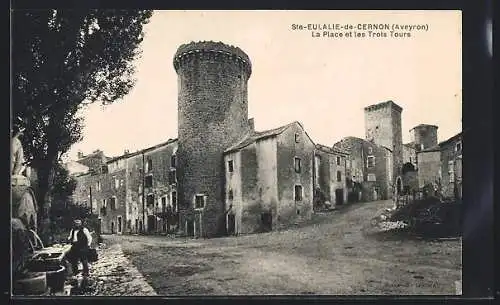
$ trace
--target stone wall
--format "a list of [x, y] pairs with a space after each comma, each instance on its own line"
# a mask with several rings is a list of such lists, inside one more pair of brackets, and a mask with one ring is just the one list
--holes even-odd
[[418, 174], [419, 188], [422, 188], [426, 185], [441, 180], [442, 175], [441, 168], [441, 155], [439, 150], [430, 151], [420, 152], [417, 154], [418, 160]]
[[[276, 223], [278, 227], [287, 226], [301, 219], [309, 219], [313, 211], [313, 177], [314, 173], [313, 168], [313, 160], [315, 147], [313, 143], [300, 125], [297, 123], [291, 126], [278, 136], [277, 147], [277, 163], [278, 201], [279, 199]], [[302, 196], [301, 200], [295, 200], [294, 195], [296, 185], [302, 186]], [[294, 164], [296, 157], [300, 158], [300, 162], [301, 168], [299, 173], [296, 172]], [[298, 144], [295, 140], [295, 134], [298, 134]], [[273, 225], [274, 223], [274, 214], [273, 216]]]
[[441, 183], [443, 195], [448, 198], [452, 198], [455, 196], [455, 192], [461, 188], [461, 179], [462, 175], [461, 170], [461, 157], [462, 153], [461, 142], [461, 137], [457, 137], [441, 145], [441, 164], [440, 164], [442, 176], [442, 183]]

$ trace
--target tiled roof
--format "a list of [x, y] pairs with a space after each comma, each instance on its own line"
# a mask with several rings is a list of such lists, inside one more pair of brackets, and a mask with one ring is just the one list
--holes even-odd
[[143, 149], [138, 151], [126, 154], [121, 155], [116, 157], [110, 158], [107, 161], [107, 163], [111, 163], [118, 160], [135, 156], [148, 151], [153, 150], [172, 143], [178, 140], [177, 139], [177, 138], [173, 139], [170, 139], [165, 142], [149, 147]]
[[343, 149], [335, 147], [329, 147], [325, 145], [319, 144], [317, 144], [315, 145], [316, 149], [329, 153], [336, 154], [342, 154], [349, 155], [349, 152]]
[[255, 142], [258, 140], [261, 140], [267, 138], [276, 136], [282, 133], [287, 129], [294, 124], [299, 123], [295, 121], [286, 125], [277, 128], [264, 131], [256, 132], [246, 136], [243, 140], [236, 144], [225, 150], [225, 153], [236, 151], [242, 149]]

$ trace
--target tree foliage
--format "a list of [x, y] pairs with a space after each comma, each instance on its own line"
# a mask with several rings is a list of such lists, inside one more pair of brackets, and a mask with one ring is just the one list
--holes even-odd
[[124, 97], [134, 85], [134, 61], [140, 54], [139, 46], [143, 38], [143, 27], [150, 19], [152, 12], [143, 10], [77, 10], [13, 10], [12, 15], [12, 114], [24, 119], [26, 127], [22, 140], [26, 157], [38, 175], [38, 190], [37, 199], [44, 214], [48, 213], [44, 207], [56, 164], [60, 157], [82, 138], [82, 119], [76, 115], [82, 105], [98, 101], [107, 104]]

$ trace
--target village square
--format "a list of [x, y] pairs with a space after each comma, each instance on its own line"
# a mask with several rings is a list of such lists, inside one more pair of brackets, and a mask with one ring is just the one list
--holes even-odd
[[[461, 294], [461, 268], [462, 132], [443, 138], [439, 136], [440, 126], [422, 120], [405, 131], [402, 117], [405, 110], [396, 99], [374, 100], [359, 107], [355, 121], [364, 126], [364, 136], [345, 134], [335, 142], [323, 143], [313, 137], [299, 115], [296, 120], [267, 129], [258, 129], [259, 116], [250, 117], [249, 81], [256, 70], [262, 69], [242, 47], [223, 42], [200, 40], [177, 45], [169, 64], [177, 79], [177, 101], [169, 111], [177, 114], [177, 133], [161, 135], [167, 140], [148, 147], [111, 155], [103, 149], [80, 152], [71, 160], [54, 159], [52, 180], [42, 180], [40, 160], [29, 156], [36, 155], [37, 147], [29, 139], [34, 125], [30, 106], [16, 113], [13, 122], [12, 162], [11, 171], [14, 247], [14, 293], [19, 295], [96, 296], [275, 295], [364, 295]], [[87, 68], [104, 85], [89, 89], [98, 99], [112, 98], [98, 90], [117, 90], [128, 82], [107, 86], [104, 79], [124, 70], [122, 60], [114, 58], [115, 46], [109, 46], [110, 52], [104, 51], [95, 60], [116, 60], [117, 69], [103, 73]], [[128, 16], [132, 30], [126, 34], [110, 31], [112, 37], [132, 40], [122, 52], [132, 54], [141, 43], [126, 35], [140, 35], [152, 12], [143, 12]], [[80, 238], [84, 238], [95, 256], [68, 258]], [[74, 92], [91, 81], [77, 76], [65, 93]], [[74, 107], [59, 118], [64, 126], [79, 126], [70, 115]], [[55, 12], [50, 22], [66, 22], [71, 17]], [[108, 16], [96, 16], [97, 21], [119, 22]], [[94, 39], [90, 30], [87, 40]], [[69, 71], [63, 77], [73, 77]]]

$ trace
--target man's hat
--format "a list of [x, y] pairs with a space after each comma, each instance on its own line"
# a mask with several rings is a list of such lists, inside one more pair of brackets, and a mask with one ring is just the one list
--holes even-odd
[[16, 132], [23, 132], [25, 129], [24, 124], [25, 126], [24, 121], [21, 117], [17, 116], [17, 117], [13, 119], [12, 126], [13, 124], [13, 130]]

